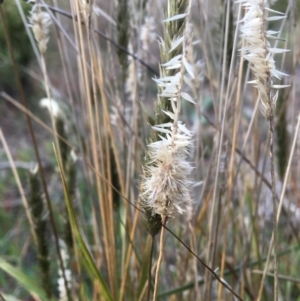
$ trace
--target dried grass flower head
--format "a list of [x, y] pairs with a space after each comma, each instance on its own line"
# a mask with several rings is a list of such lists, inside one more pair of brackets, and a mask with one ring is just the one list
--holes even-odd
[[[241, 3], [246, 11], [244, 18], [240, 21], [244, 24], [240, 27], [241, 35], [245, 40], [247, 44], [242, 50], [244, 53], [244, 57], [248, 62], [256, 80], [249, 82], [252, 83], [257, 87], [262, 106], [262, 111], [264, 115], [268, 120], [274, 118], [275, 107], [278, 95], [278, 90], [275, 94], [272, 90], [287, 87], [286, 85], [275, 85], [272, 78], [280, 79], [287, 74], [277, 70], [275, 65], [274, 54], [286, 52], [287, 49], [273, 48], [268, 40], [272, 39], [276, 40], [275, 36], [278, 32], [270, 30], [267, 30], [267, 23], [285, 18], [282, 14], [269, 8], [267, 0], [237, 0], [236, 3]], [[274, 13], [276, 16], [268, 16], [268, 12]]]
[[181, 122], [177, 122], [177, 127], [176, 133], [172, 138], [172, 132], [174, 132], [174, 124], [167, 124], [158, 126], [158, 131], [162, 130], [167, 132], [167, 137], [160, 140], [149, 145], [149, 155], [151, 159], [145, 171], [146, 176], [143, 182], [143, 196], [147, 205], [152, 209], [154, 213], [164, 216], [173, 216], [175, 212], [184, 213], [190, 203], [190, 191], [192, 184], [189, 177], [193, 169], [187, 160], [187, 148], [190, 144], [192, 135], [190, 131]]
[[47, 50], [47, 46], [49, 39], [49, 28], [52, 23], [51, 17], [50, 16], [47, 12], [43, 11], [42, 10], [41, 6], [37, 4], [34, 4], [32, 9], [30, 13], [29, 24], [29, 25], [32, 29], [35, 38], [38, 44], [39, 49], [41, 53], [43, 53]]
[[[179, 120], [183, 98], [188, 101], [194, 103], [192, 97], [187, 93], [183, 91], [183, 85], [188, 77], [194, 78], [193, 69], [188, 62], [186, 55], [186, 31], [182, 31], [180, 35], [177, 34], [170, 40], [171, 35], [168, 29], [173, 27], [168, 23], [179, 22], [185, 24], [184, 20], [188, 13], [172, 15], [171, 10], [168, 13], [168, 18], [164, 20], [166, 33], [160, 44], [162, 59], [166, 58], [165, 63], [161, 64], [161, 77], [155, 80], [159, 90], [156, 117], [157, 124], [152, 125], [153, 134], [151, 143], [148, 146], [147, 159], [144, 165], [144, 174], [141, 187], [142, 191], [141, 196], [143, 200], [144, 207], [151, 209], [153, 214], [157, 214], [166, 217], [174, 216], [175, 212], [182, 213], [187, 212], [191, 205], [190, 191], [192, 187], [192, 183], [189, 179], [193, 168], [188, 160], [189, 152], [192, 146], [192, 133], [187, 128], [184, 123]], [[167, 101], [165, 106], [160, 105]]]

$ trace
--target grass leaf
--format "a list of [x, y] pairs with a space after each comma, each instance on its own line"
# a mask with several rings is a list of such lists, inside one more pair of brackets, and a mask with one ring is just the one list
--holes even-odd
[[[13, 266], [4, 259], [0, 257], [0, 269], [1, 269], [7, 273], [12, 277], [25, 289], [31, 294], [33, 294], [37, 295], [40, 299], [45, 300], [49, 300], [46, 295], [46, 294], [42, 288], [37, 285], [35, 281], [31, 279], [20, 270], [20, 269]], [[8, 300], [7, 296], [6, 295], [6, 300]], [[55, 299], [50, 299], [53, 300]]]
[[23, 301], [11, 295], [3, 294], [0, 295], [2, 298], [0, 298], [1, 301]]
[[87, 266], [89, 274], [93, 275], [95, 279], [97, 279], [101, 288], [104, 297], [109, 301], [114, 301], [108, 289], [104, 280], [99, 272], [89, 251], [84, 241], [80, 232], [79, 227], [76, 220], [74, 210], [72, 205], [70, 199], [65, 179], [63, 174], [62, 167], [58, 159], [57, 152], [56, 154], [55, 146], [53, 145], [56, 158], [59, 168], [66, 202], [72, 230], [77, 241], [83, 254], [84, 258], [87, 262]]

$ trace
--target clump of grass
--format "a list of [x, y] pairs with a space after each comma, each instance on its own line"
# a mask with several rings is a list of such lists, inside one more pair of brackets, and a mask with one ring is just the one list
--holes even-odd
[[[57, 216], [53, 221], [64, 220], [63, 244], [60, 239], [58, 251], [51, 259], [60, 258], [59, 272], [54, 277], [59, 279], [57, 299], [63, 300], [149, 300], [154, 287], [153, 299], [204, 300], [232, 300], [231, 292], [240, 300], [268, 300], [273, 290], [272, 272], [260, 275], [266, 260], [265, 253], [269, 240], [270, 232], [268, 196], [273, 188], [264, 171], [270, 149], [265, 146], [266, 132], [259, 128], [256, 114], [258, 105], [253, 108], [251, 93], [243, 85], [245, 64], [236, 60], [238, 28], [233, 28], [242, 10], [231, 1], [172, 0], [166, 1], [98, 1], [76, 0], [63, 3], [64, 7], [48, 6], [46, 2], [36, 0], [35, 13], [49, 13], [55, 21], [55, 40], [47, 27], [44, 37], [37, 33], [38, 63], [31, 65], [36, 73], [36, 64], [41, 66], [43, 76], [36, 76], [35, 85], [45, 89], [51, 117], [52, 129], [39, 119], [35, 109], [27, 110], [14, 100], [14, 105], [37, 122], [34, 126], [39, 141], [37, 147], [43, 150], [46, 134], [38, 127], [42, 125], [51, 135], [45, 146], [55, 140], [58, 159], [71, 225], [55, 199], [63, 193], [56, 173], [46, 173], [46, 178], [40, 177], [50, 191], [47, 200], [50, 221], [52, 205]], [[268, 42], [260, 47], [262, 31], [257, 29], [267, 1], [239, 1], [246, 9], [248, 26], [242, 27], [245, 32], [244, 52], [253, 70], [259, 73], [254, 82], [254, 94], [258, 93], [267, 120], [274, 115], [276, 88], [275, 75], [283, 75], [275, 72]], [[297, 275], [298, 257], [292, 255], [300, 249], [293, 244], [295, 235], [282, 225], [278, 230], [280, 248], [286, 248], [277, 255], [291, 254], [293, 265], [283, 256], [279, 272], [291, 275]], [[296, 179], [298, 158], [293, 144], [293, 153], [290, 157], [288, 171], [283, 164], [280, 173], [285, 173], [286, 201], [296, 202], [299, 188]], [[73, 117], [57, 116], [53, 98], [58, 98], [71, 104]], [[283, 282], [286, 277], [279, 276], [282, 299], [295, 300], [298, 290]], [[10, 243], [14, 247], [20, 223], [13, 220]], [[78, 137], [69, 137], [69, 117], [76, 121]], [[150, 135], [142, 126], [139, 102], [142, 102], [145, 118], [150, 126]], [[153, 42], [159, 29], [163, 30], [160, 40], [160, 59], [155, 57], [158, 52]], [[202, 66], [204, 80], [200, 84], [197, 62], [203, 56], [206, 64]], [[190, 152], [194, 147], [196, 155], [195, 173], [190, 163]], [[139, 225], [141, 211], [145, 220], [145, 225], [150, 237], [145, 238], [145, 231]], [[22, 264], [23, 254], [28, 255], [26, 244], [18, 260], [27, 273], [28, 263]], [[43, 165], [52, 162], [53, 153], [43, 153]], [[27, 286], [18, 281], [29, 291], [44, 299], [35, 286]], [[165, 229], [169, 230], [169, 224], [172, 229], [168, 244], [164, 243]], [[17, 219], [23, 222], [23, 210], [13, 210]], [[158, 93], [152, 114], [146, 113]], [[292, 220], [290, 214], [298, 214], [295, 206], [288, 213], [287, 219]], [[4, 261], [14, 260], [12, 255], [0, 260], [0, 269]], [[293, 129], [293, 121], [286, 119], [286, 128]], [[160, 248], [153, 244], [160, 231]], [[158, 71], [148, 65], [161, 61]], [[286, 107], [288, 117], [296, 102]], [[3, 206], [13, 206], [9, 195]], [[197, 111], [184, 98], [191, 102], [198, 102]], [[293, 169], [292, 178], [288, 180], [289, 166]], [[125, 86], [130, 83], [130, 95], [126, 94]], [[0, 273], [0, 286], [4, 287], [5, 281]], [[155, 20], [165, 19], [162, 28]], [[152, 267], [151, 254], [158, 258]], [[206, 138], [213, 142], [211, 147], [207, 148]], [[5, 99], [12, 101], [6, 93], [0, 92]], [[76, 158], [71, 159], [70, 149], [76, 153]], [[192, 207], [190, 192], [195, 189]], [[202, 187], [193, 183], [204, 179]], [[270, 85], [269, 93], [260, 89]], [[0, 161], [1, 176], [5, 162]], [[143, 177], [139, 192], [137, 187], [143, 173]], [[165, 15], [160, 14], [168, 1]], [[153, 74], [157, 74], [154, 82], [149, 82]], [[219, 288], [215, 285], [214, 277], [220, 283]], [[141, 155], [145, 157], [144, 162], [140, 164]], [[17, 162], [18, 169], [25, 162]], [[239, 143], [245, 138], [242, 149]], [[53, 226], [54, 239], [58, 240]], [[289, 242], [284, 239], [289, 232]], [[150, 260], [143, 258], [150, 253]], [[203, 253], [206, 258], [207, 262], [202, 261]], [[80, 150], [75, 147], [84, 143]], [[263, 71], [258, 71], [263, 62]], [[223, 24], [217, 28], [214, 23]], [[156, 278], [153, 286], [152, 275]], [[188, 13], [192, 4], [192, 14]]]
[[[47, 108], [54, 121], [56, 131], [59, 138], [58, 141], [58, 147], [61, 158], [63, 169], [65, 175], [70, 198], [72, 201], [75, 199], [76, 185], [76, 177], [77, 171], [76, 167], [77, 157], [73, 150], [71, 150], [70, 145], [67, 143], [70, 137], [68, 136], [70, 135], [67, 131], [67, 120], [65, 115], [61, 108], [56, 100], [44, 98], [40, 101], [40, 105], [45, 108]], [[64, 240], [68, 248], [68, 253], [72, 256], [73, 244], [73, 240], [71, 228], [67, 210], [65, 207], [65, 212], [63, 217], [64, 223]]]

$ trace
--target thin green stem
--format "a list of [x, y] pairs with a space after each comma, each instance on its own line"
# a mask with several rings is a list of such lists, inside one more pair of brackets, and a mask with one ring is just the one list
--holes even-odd
[[152, 262], [153, 252], [154, 248], [155, 236], [151, 236], [151, 243], [149, 256], [149, 260], [148, 275], [148, 281], [147, 296], [146, 300], [149, 301], [150, 299], [151, 286], [152, 278], [152, 272], [151, 274], [152, 266]]
[[156, 301], [158, 292], [159, 274], [161, 264], [163, 255], [163, 249], [164, 251], [163, 245], [164, 241], [165, 227], [167, 219], [167, 216], [162, 216], [162, 224], [163, 226], [161, 230], [160, 241], [160, 249], [159, 254], [156, 271], [155, 281], [153, 297], [153, 301]]
[[278, 262], [277, 257], [278, 249], [277, 228], [277, 219], [276, 221], [277, 213], [277, 203], [276, 190], [276, 186], [274, 162], [274, 153], [273, 149], [274, 141], [274, 133], [273, 118], [269, 119], [270, 141], [270, 149], [271, 171], [271, 177], [272, 189], [273, 211], [273, 217], [274, 239], [274, 301], [278, 301]]

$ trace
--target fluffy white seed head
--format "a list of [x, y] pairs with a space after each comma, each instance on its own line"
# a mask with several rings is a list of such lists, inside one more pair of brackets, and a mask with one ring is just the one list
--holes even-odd
[[47, 50], [47, 46], [49, 39], [49, 28], [52, 23], [50, 15], [48, 13], [41, 10], [41, 7], [36, 4], [35, 4], [32, 9], [30, 15], [29, 22], [29, 26], [33, 28], [32, 29], [34, 36], [38, 44], [40, 52], [43, 53]]
[[[156, 112], [156, 116], [160, 116], [159, 120], [169, 120], [162, 124], [156, 124], [151, 128], [157, 132], [155, 139], [148, 147], [146, 163], [144, 167], [144, 174], [141, 186], [141, 196], [143, 200], [144, 206], [151, 209], [153, 213], [166, 217], [174, 216], [175, 213], [187, 213], [191, 206], [191, 201], [190, 192], [192, 187], [192, 183], [189, 179], [193, 169], [188, 159], [189, 152], [192, 144], [192, 134], [180, 120], [180, 114], [183, 99], [195, 103], [193, 99], [184, 89], [185, 79], [194, 78], [194, 71], [187, 59], [187, 38], [188, 34], [186, 26], [183, 35], [179, 34], [165, 35], [166, 40], [160, 39], [160, 45], [161, 55], [164, 62], [161, 66], [160, 73], [161, 77], [154, 79], [158, 87], [160, 103], [169, 103], [168, 109]], [[190, 13], [190, 2], [188, 8], [188, 13], [184, 13], [173, 15], [168, 11], [167, 19], [163, 21], [166, 24], [165, 29], [166, 33], [172, 25], [168, 23], [174, 22], [175, 26], [177, 21], [186, 18]], [[168, 39], [169, 43], [165, 43]]]
[[167, 133], [167, 137], [160, 140], [149, 145], [149, 156], [151, 160], [144, 170], [144, 177], [142, 185], [143, 192], [142, 196], [147, 206], [153, 210], [153, 212], [164, 216], [173, 216], [175, 212], [182, 213], [186, 212], [191, 203], [190, 196], [190, 191], [192, 184], [189, 180], [190, 175], [193, 169], [187, 158], [188, 154], [187, 150], [191, 144], [191, 134], [183, 124], [178, 121], [178, 128], [174, 138], [172, 135], [174, 131], [174, 124], [169, 124], [161, 127], [159, 130]]
[[[241, 35], [245, 40], [247, 44], [242, 50], [244, 53], [244, 58], [248, 61], [255, 78], [255, 80], [251, 82], [257, 87], [262, 106], [262, 111], [267, 119], [271, 119], [274, 117], [274, 113], [277, 97], [277, 93], [271, 92], [275, 88], [282, 88], [286, 86], [273, 85], [272, 77], [279, 79], [287, 75], [276, 69], [275, 62], [273, 56], [276, 53], [282, 53], [288, 50], [283, 49], [272, 48], [267, 38], [274, 38], [275, 31], [267, 31], [266, 27], [268, 21], [277, 20], [284, 18], [283, 16], [268, 17], [268, 0], [237, 0], [236, 3], [241, 3], [246, 10], [245, 17], [241, 20], [242, 26], [240, 27]], [[281, 14], [278, 11], [274, 13]]]

